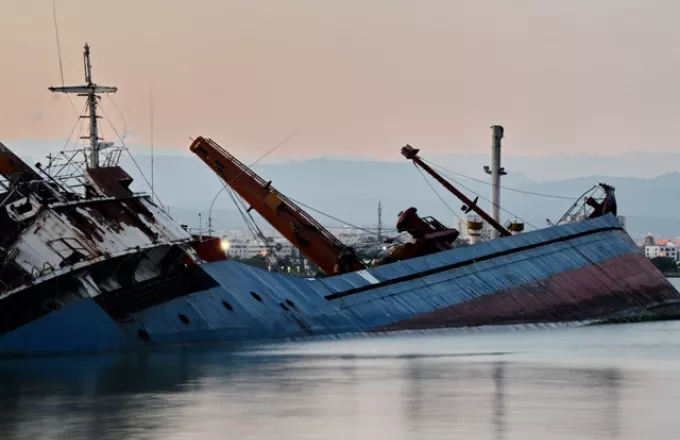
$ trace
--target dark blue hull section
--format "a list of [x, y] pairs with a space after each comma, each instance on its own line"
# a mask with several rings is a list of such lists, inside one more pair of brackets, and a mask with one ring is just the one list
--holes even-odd
[[262, 340], [390, 330], [512, 323], [595, 321], [623, 315], [632, 316], [649, 314], [650, 309], [673, 305], [680, 299], [680, 295], [645, 258], [611, 215], [598, 219], [541, 230], [349, 274], [311, 280], [273, 273], [231, 261], [206, 264], [200, 267], [219, 284], [146, 309], [120, 321], [114, 320], [93, 300], [84, 300], [61, 309], [0, 337], [0, 356], [106, 351], [134, 350], [161, 345], [196, 342]]

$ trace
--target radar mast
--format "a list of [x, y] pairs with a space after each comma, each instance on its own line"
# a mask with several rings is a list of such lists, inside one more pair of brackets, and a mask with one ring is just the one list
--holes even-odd
[[82, 85], [72, 86], [49, 87], [50, 91], [56, 93], [76, 94], [87, 98], [88, 110], [88, 114], [80, 117], [89, 119], [89, 136], [85, 136], [80, 139], [89, 139], [89, 155], [86, 151], [87, 165], [88, 168], [99, 168], [99, 162], [100, 150], [108, 145], [102, 142], [98, 132], [98, 120], [100, 117], [97, 113], [98, 100], [101, 99], [100, 94], [109, 93], [116, 93], [117, 87], [98, 85], [92, 81], [92, 68], [90, 58], [90, 49], [87, 42], [84, 47], [84, 60], [85, 78], [86, 84]]

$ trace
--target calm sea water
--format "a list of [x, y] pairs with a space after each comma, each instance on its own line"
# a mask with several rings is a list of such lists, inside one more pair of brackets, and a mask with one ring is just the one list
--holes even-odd
[[178, 352], [120, 356], [96, 356], [0, 362], [0, 439], [352, 439], [392, 440], [407, 439], [680, 439], [680, 322], [655, 323], [528, 331], [489, 330], [314, 342], [185, 349]]

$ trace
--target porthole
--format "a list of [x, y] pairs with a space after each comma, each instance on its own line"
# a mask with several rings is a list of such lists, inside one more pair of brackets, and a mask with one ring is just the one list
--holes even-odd
[[233, 311], [233, 306], [232, 308], [231, 304], [224, 300], [222, 302], [223, 307], [229, 311]]
[[179, 320], [186, 325], [188, 325], [190, 322], [189, 318], [185, 315], [180, 313], [178, 316]]
[[259, 302], [262, 302], [262, 298], [255, 292], [251, 291], [251, 295], [253, 298]]
[[147, 331], [143, 329], [139, 329], [137, 333], [139, 339], [145, 342], [147, 342], [151, 339], [150, 335]]
[[289, 312], [289, 308], [283, 303], [280, 303], [280, 306], [284, 311]]
[[291, 300], [290, 299], [286, 299], [285, 301], [287, 305], [296, 310], [298, 310], [298, 308], [295, 303]]

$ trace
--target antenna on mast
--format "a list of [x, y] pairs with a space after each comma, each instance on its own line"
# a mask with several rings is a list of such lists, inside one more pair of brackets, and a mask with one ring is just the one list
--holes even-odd
[[382, 244], [382, 208], [381, 203], [379, 200], [377, 214], [378, 212], [378, 223], [377, 228], [378, 242]]
[[92, 70], [89, 45], [86, 43], [84, 47], [84, 58], [85, 78], [86, 84], [77, 86], [48, 87], [50, 91], [87, 97], [89, 115], [83, 117], [89, 118], [89, 136], [82, 138], [89, 139], [90, 143], [89, 147], [90, 153], [87, 162], [88, 168], [99, 168], [99, 151], [105, 146], [100, 141], [98, 130], [98, 124], [97, 105], [100, 98], [99, 94], [106, 93], [115, 93], [118, 89], [115, 87], [98, 85], [92, 81]]
[[64, 87], [64, 79], [62, 59], [60, 45], [58, 25], [56, 9], [56, 0], [52, 0], [53, 12], [54, 23], [56, 39], [58, 57], [61, 79], [61, 83]]
[[151, 162], [151, 191], [152, 197], [155, 197], [154, 186], [154, 128], [153, 121], [154, 123], [153, 106], [153, 93], [150, 87], [150, 140]]

